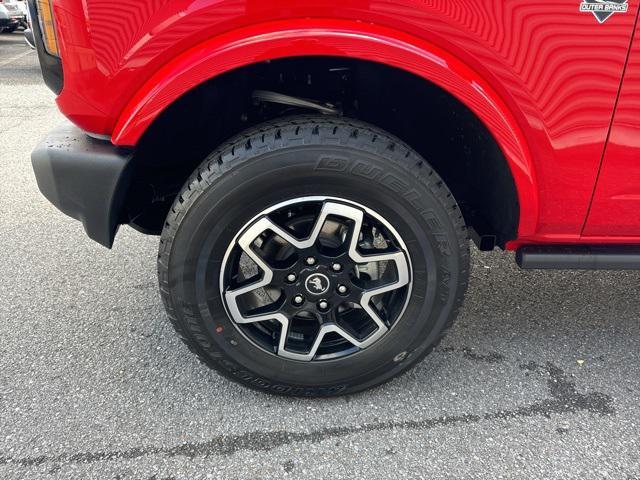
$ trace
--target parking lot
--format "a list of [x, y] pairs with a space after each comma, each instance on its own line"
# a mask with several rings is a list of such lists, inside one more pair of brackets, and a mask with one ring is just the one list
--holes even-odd
[[197, 362], [174, 333], [164, 313], [157, 290], [155, 264], [158, 240], [123, 226], [111, 251], [87, 239], [79, 223], [62, 215], [38, 193], [28, 155], [44, 134], [62, 120], [50, 91], [42, 84], [36, 54], [25, 47], [21, 33], [0, 35], [0, 244], [4, 245], [0, 254], [0, 479], [75, 478], [125, 479], [264, 478], [522, 478], [567, 479], [606, 478], [640, 480], [640, 295], [640, 272], [523, 272], [516, 267], [511, 254], [474, 252], [471, 284], [462, 314], [442, 345], [418, 367], [388, 385], [357, 395], [327, 400], [287, 399], [247, 390], [224, 379]]

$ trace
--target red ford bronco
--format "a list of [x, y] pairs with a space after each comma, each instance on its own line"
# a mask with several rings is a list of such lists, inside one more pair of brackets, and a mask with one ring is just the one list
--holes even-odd
[[352, 0], [123, 0], [116, 7], [106, 0], [30, 0], [30, 10], [44, 82], [57, 94], [57, 105], [70, 121], [51, 133], [31, 155], [40, 191], [63, 212], [81, 221], [89, 237], [109, 248], [121, 223], [160, 237], [158, 267], [160, 290], [169, 318], [184, 341], [204, 363], [242, 384], [274, 393], [325, 396], [355, 392], [386, 381], [410, 368], [434, 348], [454, 319], [463, 301], [469, 270], [468, 238], [482, 250], [513, 249], [522, 268], [640, 268], [640, 38], [636, 29], [640, 0], [400, 0], [378, 1]]

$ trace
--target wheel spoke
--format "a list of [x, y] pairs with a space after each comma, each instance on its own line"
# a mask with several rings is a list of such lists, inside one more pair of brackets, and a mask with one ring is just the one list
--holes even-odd
[[238, 239], [238, 243], [243, 250], [249, 254], [248, 250], [252, 250], [250, 246], [260, 234], [266, 231], [271, 231], [279, 236], [295, 248], [302, 250], [312, 247], [318, 239], [321, 230], [328, 214], [327, 203], [321, 211], [315, 223], [311, 233], [306, 239], [298, 239], [267, 217], [263, 217], [253, 225]]
[[362, 348], [365, 348], [377, 340], [388, 331], [388, 327], [382, 319], [371, 305], [371, 301], [375, 296], [395, 290], [405, 286], [409, 283], [410, 279], [409, 270], [405, 255], [401, 251], [396, 253], [373, 256], [378, 261], [392, 261], [396, 266], [398, 277], [397, 281], [375, 288], [369, 289], [363, 292], [359, 303], [362, 308], [377, 325], [378, 329], [364, 341]]
[[317, 335], [309, 352], [304, 354], [292, 352], [285, 349], [283, 339], [287, 337], [282, 336], [279, 347], [278, 355], [288, 358], [304, 361], [311, 361], [315, 357], [324, 337], [329, 333], [336, 333], [357, 347], [361, 348], [362, 343], [349, 334], [335, 323], [329, 323], [322, 325]]
[[386, 262], [391, 262], [395, 265], [398, 278], [395, 282], [365, 291], [362, 295], [360, 301], [360, 305], [363, 309], [371, 318], [377, 326], [377, 330], [361, 343], [361, 348], [365, 348], [377, 340], [388, 331], [388, 327], [372, 307], [370, 303], [373, 297], [406, 286], [410, 281], [410, 271], [406, 256], [403, 252], [396, 252], [379, 254], [363, 255], [359, 253], [357, 249], [360, 231], [362, 227], [362, 212], [352, 207], [348, 207], [352, 209], [351, 216], [355, 221], [349, 247], [349, 255], [351, 259], [357, 263]]
[[260, 317], [251, 317], [245, 318], [240, 311], [237, 302], [237, 298], [241, 296], [269, 285], [273, 278], [273, 271], [251, 247], [252, 242], [265, 230], [259, 223], [254, 225], [250, 228], [239, 238], [237, 242], [240, 247], [256, 264], [262, 272], [262, 278], [257, 281], [241, 287], [232, 290], [226, 289], [224, 292], [225, 299], [231, 315], [234, 320], [238, 323], [251, 323], [261, 321]]

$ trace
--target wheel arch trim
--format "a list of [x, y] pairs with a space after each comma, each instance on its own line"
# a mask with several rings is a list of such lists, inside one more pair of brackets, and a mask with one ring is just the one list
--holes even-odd
[[181, 96], [193, 88], [223, 73], [258, 62], [298, 56], [331, 56], [353, 58], [381, 63], [410, 72], [444, 89], [459, 100], [477, 115], [494, 137], [508, 163], [518, 194], [520, 213], [518, 231], [520, 237], [534, 235], [537, 228], [539, 206], [538, 191], [534, 166], [523, 132], [509, 107], [484, 78], [458, 58], [434, 44], [406, 33], [380, 26], [350, 21], [311, 19], [298, 19], [254, 25], [222, 34], [190, 49], [158, 70], [130, 100], [119, 116], [112, 135], [114, 145], [135, 146], [146, 130], [165, 109]]

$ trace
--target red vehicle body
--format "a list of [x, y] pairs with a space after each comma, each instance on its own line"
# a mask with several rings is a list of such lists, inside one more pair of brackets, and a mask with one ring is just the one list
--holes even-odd
[[377, 61], [409, 71], [437, 84], [461, 100], [489, 127], [506, 156], [518, 189], [521, 210], [517, 237], [508, 247], [531, 243], [640, 243], [640, 164], [637, 160], [640, 118], [636, 115], [640, 92], [640, 43], [633, 40], [639, 1], [631, 0], [627, 14], [615, 14], [603, 24], [578, 10], [579, 0], [562, 0], [546, 6], [535, 0], [417, 1], [321, 1], [301, 2], [279, 1], [151, 1], [122, 2], [116, 12], [110, 3], [97, 0], [57, 0], [54, 5], [66, 83], [57, 101], [62, 112], [87, 132], [108, 136], [115, 145], [135, 145], [155, 118], [186, 91], [219, 74], [251, 63], [286, 57], [312, 55], [333, 55]]
[[[452, 158], [433, 165], [458, 200], [473, 239], [483, 249], [501, 248], [542, 253], [533, 263], [518, 258], [523, 267], [640, 267], [640, 114], [640, 35], [636, 32], [640, 0], [379, 0], [308, 0], [125, 0], [115, 5], [104, 0], [51, 0], [58, 53], [50, 56], [43, 46], [43, 23], [36, 33], [45, 80], [57, 92], [57, 104], [66, 117], [89, 136], [105, 141], [104, 151], [117, 152], [121, 163], [106, 187], [91, 175], [82, 176], [99, 193], [65, 193], [64, 181], [50, 179], [66, 167], [51, 167], [49, 160], [34, 163], [42, 191], [64, 211], [82, 220], [89, 236], [110, 247], [118, 224], [127, 223], [147, 233], [158, 233], [180, 187], [208, 151], [243, 129], [286, 114], [304, 99], [315, 98], [318, 111], [335, 107], [343, 114], [387, 129], [431, 161], [428, 145], [420, 145], [421, 135], [438, 144], [436, 157], [453, 147]], [[276, 97], [281, 109], [263, 106], [255, 92], [264, 90], [296, 98]], [[49, 1], [31, 1], [32, 15], [42, 18]], [[104, 217], [93, 221], [97, 203]], [[175, 157], [193, 158], [181, 164]]]

